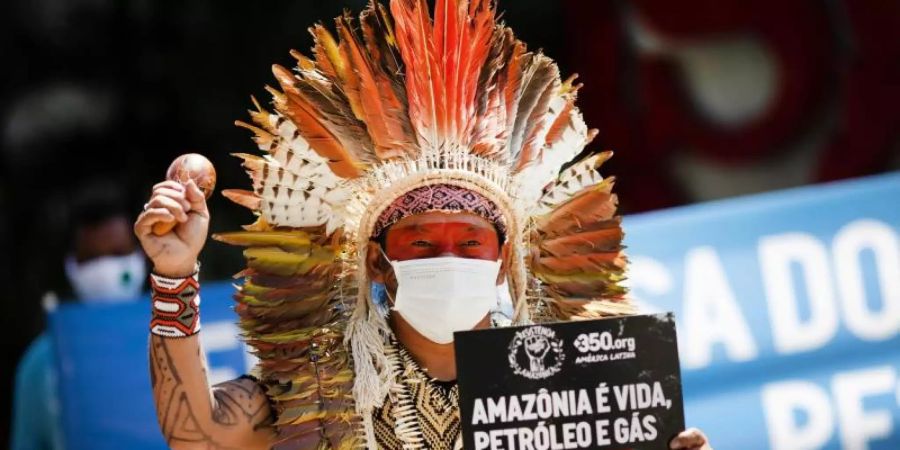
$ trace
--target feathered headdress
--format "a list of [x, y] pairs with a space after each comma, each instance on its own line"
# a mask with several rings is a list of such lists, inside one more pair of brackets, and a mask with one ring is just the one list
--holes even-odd
[[315, 41], [311, 58], [292, 51], [297, 63], [293, 71], [277, 65], [272, 68], [281, 90], [272, 89], [274, 112], [263, 109], [256, 100], [251, 123], [236, 123], [252, 131], [263, 156], [239, 154], [253, 181], [253, 191], [227, 190], [224, 195], [257, 213], [259, 219], [242, 232], [218, 234], [217, 239], [244, 247], [248, 265], [236, 297], [241, 328], [260, 359], [259, 375], [275, 404], [282, 437], [339, 447], [355, 445], [349, 437], [371, 442], [369, 412], [382, 402], [391, 387], [390, 369], [383, 351], [389, 328], [372, 303], [364, 261], [367, 245], [378, 217], [398, 196], [425, 185], [446, 184], [471, 190], [492, 201], [501, 210], [512, 249], [508, 282], [515, 307], [514, 322], [591, 318], [631, 312], [620, 285], [626, 264], [612, 178], [601, 178], [596, 169], [612, 155], [607, 151], [570, 163], [594, 137], [574, 104], [579, 86], [561, 79], [556, 64], [540, 52], [530, 52], [498, 18], [490, 0], [437, 0], [433, 21], [424, 0], [392, 0], [389, 9], [373, 1], [356, 21], [347, 13], [337, 18], [335, 34], [318, 24], [310, 29]]

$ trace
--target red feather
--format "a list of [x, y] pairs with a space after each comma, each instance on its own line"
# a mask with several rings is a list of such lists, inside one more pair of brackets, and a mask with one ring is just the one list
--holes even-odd
[[494, 26], [494, 8], [490, 1], [482, 0], [437, 0], [433, 27], [425, 0], [393, 0], [390, 7], [396, 22], [397, 43], [406, 69], [407, 96], [411, 121], [422, 141], [433, 147], [444, 145], [467, 145], [474, 121], [475, 97], [482, 68], [490, 50]]
[[422, 0], [393, 0], [390, 5], [391, 11], [395, 21], [395, 29], [398, 47], [406, 69], [406, 86], [410, 118], [420, 140], [427, 145], [436, 145], [443, 131], [440, 127], [446, 114], [438, 108], [444, 106], [442, 91], [438, 89], [441, 83], [439, 66], [433, 50], [432, 27], [426, 3]]

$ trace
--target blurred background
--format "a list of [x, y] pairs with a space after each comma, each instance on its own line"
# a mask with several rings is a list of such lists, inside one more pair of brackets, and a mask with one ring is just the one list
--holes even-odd
[[[622, 213], [633, 214], [700, 202], [900, 170], [900, 2], [877, 0], [679, 0], [565, 0], [500, 0], [505, 19], [523, 41], [556, 59], [564, 74], [578, 73], [583, 86], [579, 103], [589, 125], [601, 131], [590, 148], [617, 151], [603, 173], [616, 175]], [[271, 63], [292, 64], [288, 49], [307, 50], [312, 43], [306, 27], [340, 14], [345, 7], [357, 12], [365, 6], [365, 0], [236, 2], [205, 0], [161, 1], [139, 0], [9, 0], [0, 5], [0, 45], [4, 59], [0, 103], [0, 281], [6, 287], [0, 306], [4, 343], [0, 357], [0, 443], [9, 441], [15, 368], [27, 346], [46, 326], [42, 304], [74, 297], [63, 263], [71, 252], [78, 194], [100, 180], [118, 192], [130, 220], [138, 213], [153, 184], [161, 180], [170, 161], [188, 151], [204, 153], [216, 165], [220, 188], [247, 188], [248, 180], [231, 152], [255, 152], [247, 131], [232, 126], [235, 119], [245, 119], [251, 93], [265, 99], [264, 85], [273, 83]], [[203, 252], [204, 278], [224, 281], [243, 266], [239, 251], [211, 241]], [[247, 212], [216, 194], [211, 201], [212, 231], [232, 230], [253, 220]]]

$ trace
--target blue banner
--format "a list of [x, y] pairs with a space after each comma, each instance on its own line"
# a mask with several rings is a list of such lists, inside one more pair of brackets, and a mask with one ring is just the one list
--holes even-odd
[[[50, 322], [59, 365], [63, 430], [66, 450], [144, 450], [168, 448], [159, 430], [153, 403], [148, 364], [148, 326], [150, 318], [149, 296], [130, 304], [110, 306], [88, 306], [77, 304], [63, 304], [52, 314]], [[235, 314], [232, 310], [234, 288], [228, 282], [205, 282], [201, 278], [202, 317], [200, 338], [206, 352], [211, 384], [229, 380], [248, 372], [256, 363], [240, 339]]]
[[[632, 265], [628, 281], [644, 312], [674, 311], [677, 317], [687, 425], [704, 429], [717, 449], [801, 450], [805, 449], [890, 450], [900, 449], [900, 173], [709, 203], [625, 218], [626, 242]], [[155, 419], [147, 362], [147, 325], [149, 321], [149, 298], [133, 304], [107, 307], [61, 306], [50, 318], [58, 356], [66, 449], [166, 449]], [[254, 362], [239, 340], [231, 298], [233, 287], [227, 282], [203, 282], [203, 339], [214, 383], [246, 373]]]
[[716, 448], [792, 450], [812, 449], [893, 450], [900, 448], [900, 174], [890, 175], [716, 202], [629, 217], [625, 219], [626, 243], [632, 264], [629, 274], [632, 293], [647, 311], [660, 310], [674, 311], [677, 319], [687, 422], [707, 432]]

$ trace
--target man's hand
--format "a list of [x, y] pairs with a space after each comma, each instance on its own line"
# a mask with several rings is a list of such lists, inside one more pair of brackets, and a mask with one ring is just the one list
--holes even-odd
[[683, 431], [670, 441], [669, 448], [673, 450], [713, 450], [709, 444], [707, 438], [700, 429], [690, 428], [684, 431]]
[[[134, 229], [146, 255], [153, 261], [155, 273], [175, 278], [188, 276], [193, 273], [198, 256], [205, 242], [208, 230], [209, 214], [204, 195], [192, 180], [184, 185], [174, 181], [164, 181], [155, 185], [143, 212], [137, 218]], [[166, 234], [158, 236], [151, 231], [155, 223], [176, 221], [176, 226]]]

